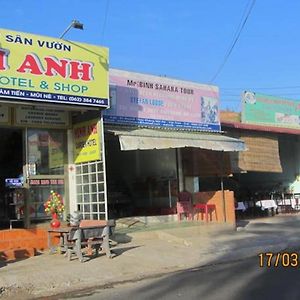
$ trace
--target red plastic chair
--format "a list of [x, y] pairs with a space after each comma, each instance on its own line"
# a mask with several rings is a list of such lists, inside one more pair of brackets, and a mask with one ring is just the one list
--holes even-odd
[[181, 215], [184, 214], [186, 216], [187, 220], [193, 220], [193, 210], [192, 205], [190, 201], [179, 201], [181, 202], [177, 202], [177, 211], [178, 221], [181, 221]]
[[[194, 205], [194, 212], [202, 213], [201, 214], [201, 220], [203, 220], [203, 216], [205, 215], [205, 219], [207, 223], [208, 221], [208, 214], [210, 214], [210, 221], [212, 221], [212, 212], [215, 211], [216, 220], [218, 220], [217, 215], [216, 205], [214, 204], [198, 203]], [[199, 218], [199, 214], [197, 214], [197, 221]]]

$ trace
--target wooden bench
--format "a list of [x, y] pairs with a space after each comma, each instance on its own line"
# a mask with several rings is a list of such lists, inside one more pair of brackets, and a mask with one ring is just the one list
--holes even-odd
[[92, 255], [93, 250], [95, 250], [95, 255], [98, 256], [100, 248], [105, 253], [108, 258], [112, 258], [113, 256], [110, 250], [109, 239], [110, 234], [112, 233], [112, 229], [115, 225], [115, 220], [109, 220], [107, 221], [103, 220], [82, 220], [79, 225], [79, 227], [75, 227], [71, 229], [66, 241], [67, 255], [68, 259], [71, 260], [72, 253], [76, 255], [80, 262], [84, 261], [82, 253], [82, 248], [87, 248], [87, 255]]

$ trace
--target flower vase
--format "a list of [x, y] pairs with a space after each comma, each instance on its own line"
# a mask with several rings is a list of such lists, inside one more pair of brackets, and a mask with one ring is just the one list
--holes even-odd
[[57, 213], [53, 213], [52, 215], [52, 219], [50, 223], [50, 226], [53, 228], [59, 228], [61, 224], [59, 220], [58, 219]]

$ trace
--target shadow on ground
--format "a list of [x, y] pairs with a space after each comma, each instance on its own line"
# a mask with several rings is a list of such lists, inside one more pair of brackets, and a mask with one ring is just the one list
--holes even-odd
[[[9, 264], [15, 263], [29, 258], [31, 257], [30, 253], [26, 250], [21, 249], [19, 250], [17, 249], [13, 251], [14, 253], [14, 255], [13, 256], [17, 258], [13, 259], [9, 259], [5, 253], [0, 251], [0, 268], [7, 266]], [[41, 253], [36, 251], [35, 256], [41, 255]]]
[[[170, 275], [158, 276], [158, 279], [143, 283], [137, 288], [133, 290], [120, 286], [120, 288], [115, 296], [107, 299], [125, 299], [131, 297], [137, 299], [172, 299], [176, 298], [212, 300], [219, 299], [241, 300], [288, 299], [300, 299], [299, 281], [300, 256], [299, 250], [293, 249], [294, 253], [299, 253], [297, 267], [292, 267], [290, 262], [287, 267], [276, 267], [271, 264], [271, 267], [267, 267], [267, 263], [264, 259], [262, 267], [260, 264], [258, 253], [253, 252], [250, 258], [235, 260], [231, 258], [230, 263], [227, 259], [227, 254], [222, 255], [220, 251], [215, 259], [211, 260], [208, 265], [204, 266], [200, 264], [193, 269], [175, 272]], [[234, 252], [238, 250], [245, 245], [249, 245], [256, 240], [262, 241], [266, 235], [271, 235], [274, 239], [279, 241], [291, 237], [300, 232], [300, 226], [298, 227], [299, 218], [291, 222], [283, 222], [276, 223], [260, 221], [249, 226], [249, 222], [245, 221], [242, 225], [251, 233], [251, 239], [249, 242], [249, 236], [240, 234], [240, 238], [230, 240], [229, 246], [234, 258]], [[210, 233], [211, 240], [217, 239], [219, 234]], [[86, 296], [93, 295], [93, 291], [86, 291]], [[101, 287], [100, 290], [94, 290], [97, 295], [101, 295]], [[300, 237], [298, 241], [298, 246], [300, 246]], [[104, 294], [106, 290], [102, 290]]]
[[[228, 262], [220, 257], [213, 261], [207, 266], [200, 266], [188, 271], [177, 272], [169, 276], [165, 276], [161, 279], [140, 288], [135, 291], [135, 296], [139, 299], [171, 299], [170, 295], [186, 298], [185, 292], [192, 299], [228, 299], [232, 300], [273, 299], [300, 299], [300, 292], [299, 285], [300, 275], [299, 271], [300, 265], [300, 254], [299, 249], [290, 249], [289, 251], [297, 254], [297, 260], [292, 267], [291, 260], [287, 258], [284, 267], [281, 259], [277, 268], [274, 264], [275, 257], [271, 262], [271, 266], [267, 267], [267, 258], [263, 258], [263, 266], [260, 266], [259, 253], [253, 253], [253, 256], [239, 261]], [[300, 229], [297, 228], [297, 220], [277, 223], [260, 221], [249, 226], [249, 232], [255, 234], [258, 239], [262, 239], [266, 234], [270, 234], [271, 230], [273, 236], [283, 240], [287, 237], [295, 235], [294, 231], [287, 232], [287, 229], [295, 227], [299, 234]], [[233, 254], [235, 249], [239, 249], [244, 242], [249, 242], [246, 236], [244, 239], [231, 242], [231, 247]], [[250, 223], [246, 221], [240, 224], [245, 227]], [[282, 249], [283, 253], [287, 253], [288, 249]], [[300, 235], [299, 235], [298, 246], [300, 246]], [[122, 297], [127, 298], [126, 293]]]

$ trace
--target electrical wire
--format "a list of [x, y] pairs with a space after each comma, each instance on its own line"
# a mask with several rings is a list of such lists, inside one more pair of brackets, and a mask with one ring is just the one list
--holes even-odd
[[103, 25], [102, 29], [101, 40], [101, 44], [103, 43], [104, 39], [104, 34], [106, 27], [107, 20], [109, 8], [109, 0], [107, 0], [106, 3], [105, 12]]
[[[214, 81], [220, 73], [225, 65], [235, 46], [240, 36], [242, 31], [245, 26], [248, 19], [253, 8], [255, 4], [256, 0], [252, 0], [252, 2], [249, 8], [249, 10], [248, 7], [250, 2], [248, 2], [247, 6], [242, 18], [243, 22], [241, 21], [237, 31], [236, 32], [234, 40], [232, 44], [226, 54], [223, 61], [220, 66], [217, 70], [216, 72], [209, 82], [210, 82], [210, 84], [214, 82]], [[247, 13], [243, 21], [243, 17], [244, 17], [246, 10], [247, 12]]]

